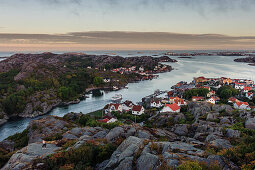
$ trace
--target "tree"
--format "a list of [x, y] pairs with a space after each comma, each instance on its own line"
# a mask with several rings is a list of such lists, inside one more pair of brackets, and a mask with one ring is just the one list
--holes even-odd
[[230, 98], [233, 94], [231, 89], [225, 89], [220, 92], [220, 96], [222, 99], [226, 99]]
[[25, 108], [25, 102], [23, 98], [22, 97], [15, 94], [11, 94], [11, 95], [4, 99], [2, 104], [3, 106], [4, 111], [8, 114], [11, 115], [17, 113], [21, 113]]
[[58, 95], [62, 100], [66, 100], [70, 98], [71, 96], [71, 92], [70, 88], [62, 86], [62, 88], [61, 86], [58, 90]]
[[227, 99], [232, 96], [236, 96], [237, 95], [239, 91], [236, 89], [232, 88], [229, 86], [222, 86], [222, 87], [218, 89], [217, 94], [221, 97], [219, 98], [226, 99]]
[[95, 77], [93, 81], [93, 83], [95, 86], [99, 86], [104, 84], [104, 81], [102, 77]]

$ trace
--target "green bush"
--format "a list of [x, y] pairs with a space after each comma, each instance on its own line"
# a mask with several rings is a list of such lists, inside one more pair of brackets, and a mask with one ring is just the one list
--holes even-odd
[[89, 167], [94, 167], [97, 165], [96, 164], [100, 163], [105, 160], [109, 159], [116, 148], [117, 147], [112, 144], [96, 145], [90, 143], [86, 143], [76, 149], [72, 149], [68, 151], [65, 151], [53, 154], [52, 155], [47, 157], [44, 161], [46, 165], [44, 165], [50, 169], [60, 169], [60, 167], [67, 165], [72, 165], [71, 169], [85, 169]]
[[15, 149], [19, 149], [24, 147], [28, 145], [28, 141], [29, 139], [28, 135], [28, 131], [27, 129], [22, 132], [20, 133], [17, 133], [7, 138], [9, 140], [13, 141], [14, 143], [14, 147]]
[[61, 133], [57, 133], [55, 134], [44, 138], [44, 140], [49, 141], [61, 140], [63, 137]]

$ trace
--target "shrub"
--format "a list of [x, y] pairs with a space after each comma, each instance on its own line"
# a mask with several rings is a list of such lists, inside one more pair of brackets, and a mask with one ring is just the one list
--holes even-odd
[[48, 168], [51, 169], [59, 169], [64, 166], [68, 165], [72, 165], [72, 169], [85, 169], [93, 167], [98, 163], [100, 163], [105, 160], [110, 158], [112, 154], [115, 150], [116, 148], [117, 147], [112, 144], [96, 145], [90, 143], [86, 143], [76, 149], [71, 149], [68, 151], [64, 151], [53, 154], [52, 155], [47, 157], [44, 161]]
[[15, 149], [19, 149], [24, 147], [28, 145], [28, 139], [29, 141], [28, 135], [28, 131], [27, 129], [23, 131], [24, 132], [14, 134], [14, 135], [7, 138], [9, 140], [13, 141], [14, 143], [14, 147]]
[[57, 133], [51, 136], [45, 137], [44, 140], [49, 141], [59, 140], [63, 138], [62, 134], [61, 133]]

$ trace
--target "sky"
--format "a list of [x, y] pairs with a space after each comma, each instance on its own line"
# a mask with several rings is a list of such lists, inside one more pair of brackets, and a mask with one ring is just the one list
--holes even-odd
[[42, 51], [108, 50], [174, 50], [197, 49], [205, 50], [214, 49], [238, 50], [251, 49], [255, 50], [255, 0], [0, 0], [0, 51]]

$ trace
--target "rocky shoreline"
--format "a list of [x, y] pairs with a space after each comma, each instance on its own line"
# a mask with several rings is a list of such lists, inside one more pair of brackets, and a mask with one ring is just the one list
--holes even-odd
[[250, 64], [248, 65], [255, 66], [255, 56], [251, 56], [251, 57], [242, 58], [234, 59], [235, 62], [239, 62], [248, 63]]

